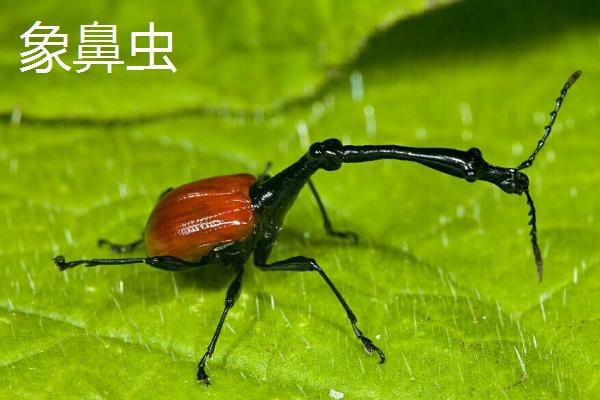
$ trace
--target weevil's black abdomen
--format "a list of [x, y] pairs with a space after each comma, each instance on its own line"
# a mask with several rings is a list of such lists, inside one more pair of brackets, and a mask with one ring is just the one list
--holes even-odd
[[173, 256], [190, 262], [197, 261], [207, 254], [217, 245], [244, 240], [253, 232], [255, 221], [255, 216], [249, 193], [250, 186], [257, 180], [250, 173], [209, 178], [186, 184], [170, 191], [161, 198], [154, 208], [148, 220], [145, 232], [145, 240], [148, 256]]

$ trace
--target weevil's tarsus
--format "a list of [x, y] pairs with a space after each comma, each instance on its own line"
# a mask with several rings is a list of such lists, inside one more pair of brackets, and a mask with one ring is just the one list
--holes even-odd
[[132, 258], [110, 259], [86, 259], [70, 261], [65, 260], [64, 256], [60, 255], [53, 258], [53, 260], [58, 268], [62, 271], [81, 265], [88, 267], [103, 265], [121, 265], [141, 263], [146, 263], [146, 258]]
[[358, 327], [353, 322], [352, 326], [355, 334], [361, 341], [367, 353], [371, 354], [376, 351], [380, 359], [378, 364], [383, 364], [385, 361], [385, 355], [382, 350], [379, 349], [368, 337], [364, 336]]
[[539, 140], [535, 149], [531, 155], [517, 167], [518, 170], [522, 170], [531, 166], [537, 154], [543, 147], [552, 130], [556, 117], [569, 88], [574, 84], [577, 79], [581, 76], [582, 72], [579, 70], [573, 73], [564, 85], [561, 91], [559, 96], [555, 102], [555, 106], [553, 110], [550, 114], [550, 119], [549, 123], [545, 127], [543, 137]]
[[202, 259], [197, 262], [190, 262], [171, 256], [160, 256], [133, 258], [96, 259], [85, 259], [70, 261], [66, 261], [63, 255], [55, 256], [53, 260], [56, 266], [62, 271], [82, 265], [86, 267], [113, 265], [146, 264], [155, 268], [171, 271], [178, 271], [205, 266], [206, 264], [206, 260]]

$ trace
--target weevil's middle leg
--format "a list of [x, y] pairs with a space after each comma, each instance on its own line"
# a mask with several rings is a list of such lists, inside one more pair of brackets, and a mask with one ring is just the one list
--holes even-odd
[[328, 235], [352, 240], [353, 243], [358, 243], [358, 236], [355, 232], [347, 231], [338, 231], [333, 229], [332, 225], [323, 203], [318, 193], [314, 184], [310, 178], [307, 182], [310, 189], [314, 196], [320, 211], [323, 219], [324, 229]]
[[103, 238], [100, 238], [97, 243], [99, 247], [105, 246], [105, 245], [109, 247], [112, 252], [117, 253], [124, 253], [132, 251], [137, 247], [145, 241], [143, 239], [139, 239], [130, 243], [124, 244], [117, 244]]

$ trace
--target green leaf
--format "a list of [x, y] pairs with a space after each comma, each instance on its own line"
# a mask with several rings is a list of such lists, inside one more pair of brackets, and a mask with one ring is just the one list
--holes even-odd
[[[600, 105], [597, 96], [600, 5], [590, 1], [504, 2], [469, 1], [430, 8], [417, 1], [397, 5], [315, 1], [264, 6], [259, 2], [183, 2], [177, 6], [153, 1], [142, 11], [132, 2], [94, 2], [87, 6], [46, 1], [2, 12], [0, 109], [4, 115], [0, 137], [0, 398], [317, 398], [330, 398], [341, 392], [345, 399], [452, 398], [593, 398], [598, 391], [600, 308], [595, 300], [599, 281], [597, 164]], [[94, 245], [100, 236], [123, 242], [138, 238], [156, 198], [164, 189], [203, 177], [247, 171], [258, 174], [270, 160], [275, 173], [297, 159], [312, 142], [335, 136], [347, 143], [391, 143], [427, 147], [480, 148], [490, 164], [516, 167], [535, 147], [564, 80], [578, 68], [584, 72], [566, 99], [548, 142], [528, 172], [538, 214], [538, 234], [546, 266], [544, 282], [538, 284], [529, 242], [525, 198], [508, 195], [485, 183], [469, 184], [414, 164], [391, 161], [347, 166], [334, 173], [320, 172], [314, 179], [336, 228], [360, 233], [359, 245], [326, 236], [311, 193], [302, 193], [287, 218], [271, 260], [302, 254], [318, 260], [358, 316], [360, 329], [387, 353], [385, 365], [364, 353], [336, 299], [317, 274], [263, 273], [248, 263], [241, 296], [230, 314], [208, 369], [212, 386], [195, 383], [196, 367], [215, 329], [231, 273], [215, 266], [187, 273], [170, 273], [142, 266], [79, 268], [59, 273], [50, 260], [59, 253], [70, 259], [112, 256]], [[90, 75], [56, 71], [43, 76], [19, 72], [20, 34], [38, 19], [69, 32], [73, 52], [80, 23], [116, 23], [122, 33], [146, 29], [148, 20], [174, 35], [173, 59], [179, 72], [90, 71]]]

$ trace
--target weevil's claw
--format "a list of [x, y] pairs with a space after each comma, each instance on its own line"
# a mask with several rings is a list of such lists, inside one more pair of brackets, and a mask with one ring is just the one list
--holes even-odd
[[79, 265], [84, 264], [88, 266], [98, 265], [92, 262], [95, 260], [80, 260], [68, 262], [65, 260], [64, 256], [60, 255], [55, 257], [54, 257], [53, 261], [59, 269], [61, 271], [63, 271], [70, 268], [73, 268]]
[[379, 356], [380, 357], [379, 364], [383, 364], [385, 361], [385, 356], [382, 350], [381, 350], [368, 338], [364, 336], [363, 335], [360, 339], [366, 351], [370, 354], [372, 354], [374, 350]]
[[362, 331], [357, 327], [355, 316], [352, 322], [352, 327], [356, 336], [362, 343], [367, 353], [372, 354], [374, 350], [380, 357], [379, 364], [383, 364], [385, 361], [385, 356], [383, 352], [367, 337], [363, 335]]
[[69, 263], [66, 262], [64, 256], [60, 255], [55, 257], [54, 256], [53, 260], [56, 265], [59, 269], [61, 271], [63, 271], [69, 268], [70, 267]]
[[199, 366], [198, 368], [197, 377], [197, 382], [202, 382], [206, 384], [207, 386], [211, 383], [210, 382], [209, 378], [205, 371], [203, 366]]

